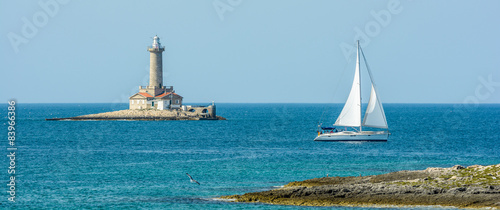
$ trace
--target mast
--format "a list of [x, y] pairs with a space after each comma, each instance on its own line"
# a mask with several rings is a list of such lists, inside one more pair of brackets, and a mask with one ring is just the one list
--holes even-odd
[[[360, 104], [359, 103], [360, 109], [360, 120], [361, 122], [362, 112], [362, 105], [361, 88], [361, 76], [360, 69], [359, 52], [360, 47], [359, 44], [359, 40], [357, 40], [357, 54], [356, 67], [358, 71], [359, 77], [359, 82], [358, 80], [359, 88]], [[362, 130], [362, 124], [360, 124], [360, 133]]]

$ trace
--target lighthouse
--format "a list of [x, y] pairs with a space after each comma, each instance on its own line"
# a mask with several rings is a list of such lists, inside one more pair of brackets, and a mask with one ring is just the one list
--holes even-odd
[[165, 48], [161, 46], [160, 39], [157, 35], [153, 38], [153, 42], [152, 46], [148, 47], [148, 51], [150, 52], [150, 75], [149, 86], [152, 88], [156, 87], [157, 88], [161, 88], [163, 84], [162, 63], [162, 54], [165, 49]]
[[178, 109], [182, 107], [182, 101], [183, 97], [175, 93], [173, 86], [164, 86], [163, 79], [162, 58], [162, 54], [166, 49], [161, 45], [159, 36], [154, 36], [152, 45], [147, 48], [149, 52], [150, 56], [150, 69], [149, 82], [148, 86], [139, 86], [139, 92], [131, 96], [129, 99], [130, 100], [129, 109], [157, 109], [161, 110], [170, 109]]

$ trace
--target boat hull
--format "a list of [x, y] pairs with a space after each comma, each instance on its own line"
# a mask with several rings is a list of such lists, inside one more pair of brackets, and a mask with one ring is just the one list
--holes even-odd
[[364, 132], [360, 132], [342, 131], [344, 132], [329, 133], [325, 133], [317, 136], [314, 140], [315, 141], [387, 141], [388, 137], [389, 137], [389, 133], [383, 131], [377, 132], [370, 131]]

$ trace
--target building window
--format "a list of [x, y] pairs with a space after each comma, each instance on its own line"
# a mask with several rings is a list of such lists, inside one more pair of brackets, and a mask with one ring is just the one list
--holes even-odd
[[137, 104], [139, 104], [139, 100], [137, 100]]
[[179, 100], [176, 100], [176, 104], [179, 104]]
[[154, 101], [152, 101], [152, 107], [154, 107]]
[[132, 103], [130, 104], [134, 104], [134, 100], [129, 101]]
[[142, 104], [145, 104], [145, 100], [142, 100]]

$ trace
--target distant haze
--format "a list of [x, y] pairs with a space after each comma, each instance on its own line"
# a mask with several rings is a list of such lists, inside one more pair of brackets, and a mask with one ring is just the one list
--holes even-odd
[[374, 77], [383, 103], [500, 103], [500, 12], [500, 1], [399, 1], [395, 0], [379, 1], [283, 0], [129, 1], [100, 1], [41, 0], [37, 1], [2, 1], [0, 9], [0, 60], [1, 69], [0, 98], [4, 102], [12, 98], [25, 103], [126, 103], [131, 95], [137, 92], [140, 85], [148, 85], [149, 55], [147, 48], [156, 34], [165, 48], [163, 55], [164, 84], [174, 86], [176, 92], [184, 97], [184, 102], [289, 103], [342, 103], [346, 100], [353, 78], [356, 39], [360, 40]]

